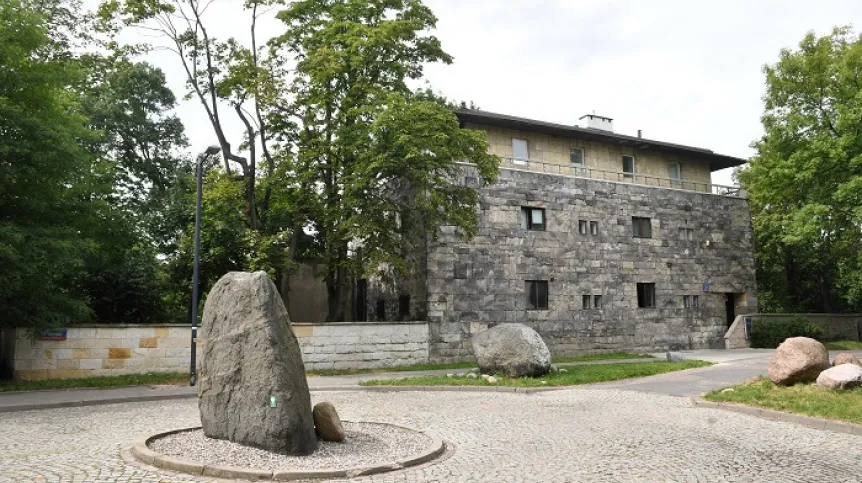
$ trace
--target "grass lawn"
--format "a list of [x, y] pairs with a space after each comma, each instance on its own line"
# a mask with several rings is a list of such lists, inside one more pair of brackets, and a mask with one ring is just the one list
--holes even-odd
[[498, 382], [492, 385], [480, 377], [475, 379], [464, 377], [428, 376], [418, 376], [395, 379], [387, 379], [363, 381], [360, 385], [367, 386], [430, 386], [434, 385], [443, 386], [506, 386], [529, 387], [556, 386], [568, 386], [640, 377], [693, 368], [708, 366], [712, 363], [694, 360], [675, 362], [658, 361], [652, 362], [573, 366], [566, 367], [566, 372], [552, 373], [544, 377], [536, 378], [527, 377], [515, 379], [497, 376]]
[[858, 341], [848, 340], [842, 340], [840, 341], [836, 341], [824, 342], [824, 345], [830, 350], [862, 350], [862, 342]]
[[778, 386], [765, 377], [758, 381], [735, 386], [732, 392], [713, 391], [703, 397], [709, 401], [739, 403], [754, 406], [758, 406], [771, 409], [862, 424], [862, 387], [847, 391], [834, 391], [822, 388], [812, 384], [800, 384], [788, 387]]
[[[341, 375], [364, 374], [386, 372], [400, 372], [421, 371], [455, 369], [469, 369], [477, 367], [477, 362], [462, 362], [460, 363], [436, 364], [420, 364], [405, 366], [397, 366], [375, 369], [337, 369], [308, 371], [307, 376], [328, 376]], [[627, 359], [638, 359], [642, 358], [649, 359], [653, 357], [645, 354], [638, 354], [622, 352], [617, 353], [597, 354], [590, 355], [553, 358], [552, 363], [559, 363], [588, 362], [597, 361]]]
[[6, 381], [0, 380], [0, 392], [26, 391], [83, 388], [94, 388], [117, 387], [162, 384], [180, 385], [188, 384], [189, 374], [171, 373], [157, 373], [155, 374], [143, 374], [72, 379], [55, 379], [35, 381]]

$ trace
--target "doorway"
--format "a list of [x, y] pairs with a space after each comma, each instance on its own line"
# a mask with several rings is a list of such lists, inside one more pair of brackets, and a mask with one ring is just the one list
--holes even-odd
[[737, 315], [736, 310], [738, 301], [742, 305], [744, 305], [744, 294], [730, 293], [726, 293], [725, 296], [726, 320], [726, 324], [728, 328], [732, 325]]

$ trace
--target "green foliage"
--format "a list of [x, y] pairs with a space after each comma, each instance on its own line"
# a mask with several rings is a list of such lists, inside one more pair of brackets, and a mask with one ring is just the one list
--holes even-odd
[[[366, 275], [386, 265], [403, 274], [411, 264], [411, 252], [423, 237], [436, 237], [442, 225], [450, 225], [467, 238], [476, 232], [476, 191], [459, 183], [464, 176], [456, 161], [468, 161], [477, 165], [479, 183], [491, 182], [496, 176], [498, 159], [487, 153], [487, 142], [481, 134], [461, 129], [455, 116], [442, 102], [412, 93], [405, 82], [421, 77], [424, 63], [452, 61], [435, 37], [424, 34], [436, 26], [436, 18], [419, 0], [308, 0], [295, 2], [277, 15], [287, 26], [286, 32], [273, 43], [298, 60], [291, 92], [295, 97], [294, 110], [301, 126], [294, 172], [301, 185], [319, 189], [299, 200], [301, 212], [306, 215], [317, 233], [329, 296], [329, 320], [344, 320], [347, 289], [350, 278]], [[279, 125], [280, 112], [274, 112], [272, 125]], [[349, 250], [349, 243], [362, 248]]]
[[0, 267], [0, 304], [3, 314], [0, 324], [29, 327], [59, 326], [86, 319], [89, 314], [86, 302], [72, 280], [84, 265], [84, 256], [94, 246], [85, 229], [92, 223], [91, 199], [99, 197], [92, 156], [81, 146], [94, 138], [94, 133], [88, 129], [76, 97], [66, 89], [80, 80], [81, 71], [74, 60], [59, 54], [63, 51], [51, 37], [51, 21], [31, 1], [9, 0], [0, 3]]
[[778, 63], [764, 67], [766, 78], [765, 111], [762, 118], [765, 135], [753, 145], [758, 150], [748, 166], [737, 173], [740, 183], [749, 192], [757, 250], [756, 256], [761, 308], [765, 311], [834, 312], [859, 310], [862, 306], [862, 197], [858, 196], [862, 188], [862, 93], [858, 80], [862, 71], [862, 40], [847, 28], [836, 28], [830, 35], [819, 37], [809, 32], [795, 50], [782, 50]]
[[797, 317], [787, 320], [774, 320], [766, 321], [762, 319], [754, 319], [753, 323], [752, 332], [750, 336], [751, 343], [751, 347], [756, 348], [776, 348], [788, 338], [795, 337], [806, 337], [818, 339], [822, 336], [823, 332], [821, 328], [802, 317]]

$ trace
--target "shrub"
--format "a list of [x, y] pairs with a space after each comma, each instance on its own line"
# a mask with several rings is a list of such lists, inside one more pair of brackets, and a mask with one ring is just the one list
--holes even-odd
[[767, 321], [760, 319], [755, 319], [753, 324], [751, 338], [751, 347], [756, 348], [775, 348], [781, 343], [788, 338], [795, 337], [808, 337], [818, 339], [824, 334], [821, 328], [802, 317], [796, 317], [788, 320], [781, 320]]

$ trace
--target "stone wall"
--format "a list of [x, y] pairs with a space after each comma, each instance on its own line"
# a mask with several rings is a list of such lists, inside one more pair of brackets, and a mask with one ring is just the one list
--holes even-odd
[[[428, 260], [428, 315], [431, 336], [430, 353], [434, 362], [471, 358], [470, 338], [478, 331], [502, 322], [520, 322], [530, 325], [542, 335], [554, 355], [623, 350], [637, 351], [721, 347], [729, 323], [725, 306], [726, 294], [731, 293], [738, 314], [756, 311], [754, 258], [748, 203], [745, 199], [685, 191], [503, 169], [496, 184], [480, 190], [478, 235], [469, 242], [459, 241], [448, 228], [441, 239], [430, 246]], [[548, 281], [549, 305], [548, 310], [526, 310], [525, 280]], [[529, 231], [520, 227], [520, 207], [545, 208], [547, 230]], [[638, 308], [637, 283], [655, 283], [656, 308]], [[632, 237], [632, 216], [651, 218], [652, 238]], [[582, 309], [582, 295], [602, 295], [602, 308]], [[598, 235], [579, 234], [579, 220], [598, 221]], [[683, 296], [698, 296], [698, 308], [685, 308]], [[467, 168], [465, 183], [477, 176]]]
[[[103, 325], [68, 328], [66, 340], [42, 340], [31, 338], [25, 329], [17, 329], [13, 358], [14, 378], [24, 380], [73, 378], [159, 372], [188, 373], [190, 357], [190, 328], [185, 325], [154, 326], [118, 325]], [[294, 329], [302, 349], [306, 370], [357, 368], [375, 368], [428, 362], [428, 323], [407, 321], [398, 323], [347, 323], [325, 324], [295, 323]]]

